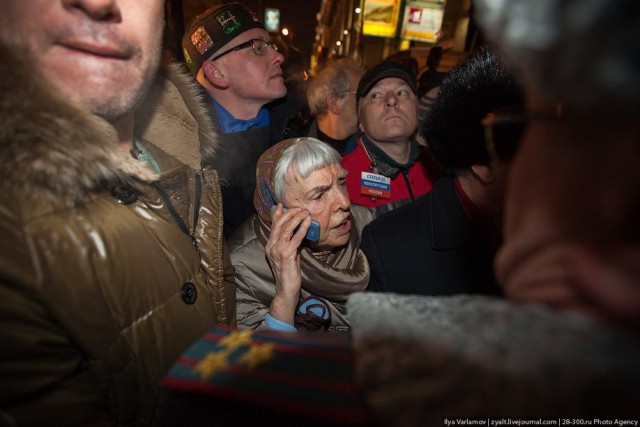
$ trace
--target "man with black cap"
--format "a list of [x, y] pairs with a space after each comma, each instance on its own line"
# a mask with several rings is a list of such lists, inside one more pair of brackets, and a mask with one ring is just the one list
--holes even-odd
[[347, 187], [352, 203], [362, 205], [370, 209], [375, 217], [409, 202], [431, 190], [434, 182], [440, 175], [440, 170], [421, 149], [414, 139], [417, 126], [417, 89], [415, 80], [409, 72], [400, 65], [389, 61], [385, 61], [367, 71], [360, 81], [356, 94], [356, 106], [362, 134], [356, 149], [343, 157], [343, 167], [348, 170]]
[[280, 66], [284, 58], [255, 14], [239, 3], [231, 3], [209, 9], [194, 18], [183, 37], [183, 53], [188, 66], [198, 82], [211, 98], [213, 122], [224, 135], [221, 140], [219, 154], [215, 160], [210, 156], [204, 153], [203, 166], [215, 167], [219, 174], [224, 206], [224, 233], [227, 238], [253, 211], [253, 195], [255, 188], [255, 170], [257, 159], [270, 145], [270, 114], [264, 105], [287, 94]]
[[[442, 83], [439, 95], [422, 127], [422, 135], [429, 143], [429, 152], [446, 173], [428, 194], [375, 220], [363, 230], [361, 247], [371, 265], [371, 275], [368, 286], [368, 291], [429, 295], [452, 295], [462, 293], [502, 294], [493, 273], [493, 260], [501, 241], [501, 229], [504, 198], [510, 162], [507, 158], [493, 159], [487, 149], [482, 119], [499, 108], [521, 106], [522, 95], [511, 72], [499, 62], [491, 50], [482, 48], [478, 50], [468, 59], [452, 69]], [[514, 142], [521, 128], [510, 127], [513, 137], [502, 128], [498, 130], [503, 140], [506, 134]]]

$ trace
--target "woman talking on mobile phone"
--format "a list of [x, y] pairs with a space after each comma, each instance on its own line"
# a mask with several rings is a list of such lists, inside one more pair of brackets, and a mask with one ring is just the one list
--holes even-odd
[[236, 311], [238, 328], [264, 328], [284, 331], [319, 330], [350, 331], [346, 314], [346, 300], [351, 293], [365, 290], [369, 279], [369, 268], [366, 258], [359, 248], [361, 229], [373, 219], [366, 208], [351, 205], [345, 184], [346, 171], [341, 167], [341, 155], [327, 144], [313, 138], [296, 138], [280, 142], [264, 152], [257, 163], [254, 202], [256, 212], [234, 233], [229, 242], [232, 263], [235, 269], [237, 302]]

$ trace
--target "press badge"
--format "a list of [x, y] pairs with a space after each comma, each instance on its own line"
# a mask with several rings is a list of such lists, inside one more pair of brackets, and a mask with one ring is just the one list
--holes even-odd
[[363, 171], [361, 174], [361, 187], [360, 192], [362, 195], [371, 196], [379, 198], [389, 199], [391, 196], [390, 192], [391, 188], [391, 179], [382, 175], [370, 172]]

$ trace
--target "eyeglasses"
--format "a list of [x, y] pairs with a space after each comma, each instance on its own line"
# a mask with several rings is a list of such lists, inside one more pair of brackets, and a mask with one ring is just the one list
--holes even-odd
[[558, 120], [564, 117], [562, 107], [559, 103], [553, 113], [534, 113], [526, 112], [522, 106], [514, 106], [504, 107], [488, 114], [481, 121], [484, 131], [485, 141], [487, 150], [490, 155], [502, 161], [510, 161], [515, 155], [518, 149], [520, 142], [529, 123], [533, 120]]
[[270, 47], [276, 51], [278, 51], [277, 45], [273, 42], [268, 42], [264, 40], [260, 39], [251, 39], [221, 53], [210, 59], [210, 61], [214, 61], [229, 53], [251, 47], [255, 55], [260, 56], [266, 56], [268, 53], [268, 48]]
[[504, 161], [510, 161], [514, 156], [517, 151], [519, 144], [527, 125], [527, 115], [521, 107], [509, 107], [487, 114], [481, 121], [484, 131], [485, 141], [487, 150], [491, 157], [495, 157], [499, 160]]
[[352, 94], [356, 94], [356, 91], [344, 91], [346, 92], [341, 92], [341, 93], [339, 97], [342, 99], [345, 97], [347, 96], [345, 95]]

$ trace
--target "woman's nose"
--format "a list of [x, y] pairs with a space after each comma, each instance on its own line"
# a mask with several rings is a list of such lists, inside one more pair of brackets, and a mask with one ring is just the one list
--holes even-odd
[[351, 205], [348, 193], [346, 190], [346, 188], [344, 189], [340, 189], [342, 190], [336, 192], [336, 202], [335, 204], [338, 210], [349, 210]]

